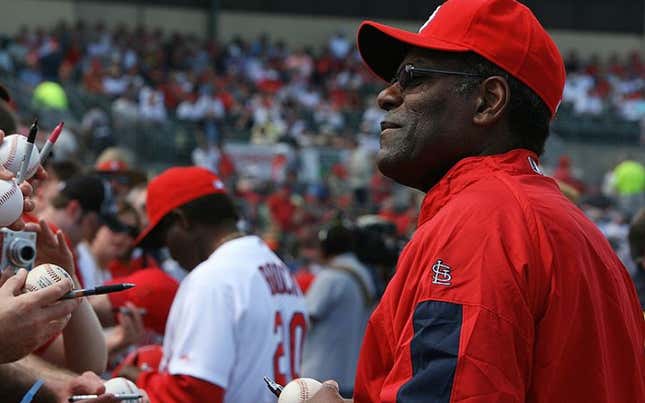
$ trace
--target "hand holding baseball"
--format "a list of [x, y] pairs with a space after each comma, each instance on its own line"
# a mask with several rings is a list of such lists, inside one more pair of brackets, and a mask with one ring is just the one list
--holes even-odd
[[3, 325], [0, 329], [0, 363], [12, 362], [23, 357], [31, 352], [55, 335], [61, 332], [65, 326], [70, 315], [77, 307], [80, 301], [73, 299], [59, 302], [58, 299], [72, 289], [71, 283], [67, 281], [61, 281], [42, 289], [22, 294], [27, 278], [27, 271], [21, 268], [15, 275], [6, 280], [0, 288], [0, 321]]
[[281, 403], [327, 403], [350, 402], [353, 400], [344, 399], [340, 396], [338, 384], [334, 381], [327, 381], [321, 384], [319, 381], [309, 378], [298, 378], [288, 383], [281, 392], [278, 402]]
[[[123, 403], [123, 401], [116, 398], [113, 394], [106, 390], [106, 386], [101, 378], [92, 372], [86, 372], [81, 375], [70, 380], [61, 390], [57, 390], [56, 393], [60, 403], [67, 403], [70, 396], [75, 395], [99, 395], [98, 398], [79, 401], [79, 403]], [[143, 390], [139, 390], [143, 397], [142, 402], [149, 403], [149, 399]]]
[[339, 391], [339, 387], [337, 383], [333, 381], [325, 381], [314, 395], [304, 402], [311, 403], [350, 403], [354, 401], [351, 399], [344, 399], [340, 396]]
[[[22, 230], [24, 227], [24, 222], [19, 216], [24, 212], [30, 212], [35, 208], [35, 204], [30, 197], [33, 192], [33, 188], [30, 182], [25, 181], [18, 185], [21, 195], [10, 195], [12, 200], [17, 200], [12, 204], [17, 204], [23, 208], [21, 209], [12, 205], [11, 211], [3, 211], [0, 207], [0, 217], [4, 213], [13, 221], [9, 222], [8, 220], [6, 225], [11, 229], [16, 230]], [[5, 191], [10, 193], [12, 189], [12, 181], [15, 177], [15, 174], [0, 164], [0, 182], [4, 185]], [[32, 180], [42, 180], [47, 176], [45, 171], [42, 166], [38, 165], [33, 176]], [[5, 133], [0, 129], [0, 144], [4, 142]], [[20, 201], [17, 201], [20, 196], [22, 196]], [[16, 217], [15, 220], [11, 218]]]

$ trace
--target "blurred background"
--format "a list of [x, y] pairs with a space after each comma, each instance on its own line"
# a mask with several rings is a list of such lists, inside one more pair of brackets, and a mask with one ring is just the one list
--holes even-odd
[[[423, 195], [396, 185], [378, 173], [373, 162], [378, 143], [381, 115], [374, 98], [383, 85], [362, 66], [353, 39], [360, 20], [370, 18], [416, 31], [441, 1], [409, 2], [377, 0], [207, 0], [163, 1], [2, 0], [0, 19], [0, 81], [8, 87], [13, 97], [11, 106], [22, 124], [16, 130], [25, 134], [32, 119], [38, 115], [44, 135], [62, 120], [66, 128], [55, 149], [53, 161], [72, 160], [93, 168], [106, 148], [121, 147], [117, 155], [98, 162], [123, 162], [104, 169], [136, 171], [144, 179], [171, 165], [200, 164], [219, 173], [237, 197], [249, 228], [261, 234], [295, 270], [307, 266], [319, 226], [340, 219], [372, 232], [365, 237], [363, 257], [386, 273], [393, 267], [398, 250], [415, 228], [418, 203]], [[636, 273], [627, 241], [630, 220], [645, 203], [645, 60], [645, 1], [629, 0], [524, 0], [552, 34], [565, 59], [568, 76], [564, 95], [542, 162], [545, 172], [559, 180], [565, 193], [597, 223], [632, 273]], [[131, 176], [123, 176], [123, 186], [135, 187]]]

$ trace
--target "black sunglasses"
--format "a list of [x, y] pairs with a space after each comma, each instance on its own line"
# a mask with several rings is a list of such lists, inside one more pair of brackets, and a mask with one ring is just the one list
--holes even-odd
[[140, 231], [138, 227], [127, 224], [119, 220], [115, 217], [103, 217], [103, 222], [112, 232], [119, 233], [125, 233], [134, 238], [136, 238]]
[[483, 77], [482, 75], [474, 73], [426, 68], [416, 67], [411, 64], [406, 64], [400, 68], [392, 80], [391, 84], [397, 83], [404, 90], [415, 78], [425, 76], [430, 76], [438, 74], [453, 75], [468, 77]]

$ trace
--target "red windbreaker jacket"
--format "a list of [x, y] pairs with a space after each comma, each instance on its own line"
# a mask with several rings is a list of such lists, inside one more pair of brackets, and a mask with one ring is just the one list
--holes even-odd
[[540, 174], [536, 154], [525, 150], [515, 150], [501, 155], [467, 158], [456, 164], [426, 196], [420, 214], [417, 231], [400, 256], [396, 273], [369, 322], [359, 362], [354, 396], [355, 402], [432, 402], [504, 403], [523, 402], [556, 403], [645, 403], [645, 326], [634, 286], [627, 272], [595, 225], [562, 194], [554, 181]]

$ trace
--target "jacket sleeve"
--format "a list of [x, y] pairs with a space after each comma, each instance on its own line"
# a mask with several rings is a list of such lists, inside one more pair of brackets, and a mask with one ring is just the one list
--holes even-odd
[[529, 383], [534, 339], [535, 313], [541, 287], [541, 275], [531, 257], [531, 240], [525, 225], [513, 220], [512, 211], [506, 218], [501, 214], [475, 220], [440, 223], [431, 234], [420, 231], [418, 243], [408, 255], [400, 261], [400, 265], [412, 265], [420, 273], [418, 278], [407, 280], [418, 281], [417, 292], [409, 303], [403, 333], [404, 347], [401, 351], [405, 364], [395, 364], [395, 372], [401, 377], [396, 399], [398, 403], [417, 402], [466, 402], [470, 403], [513, 402], [524, 402]]

